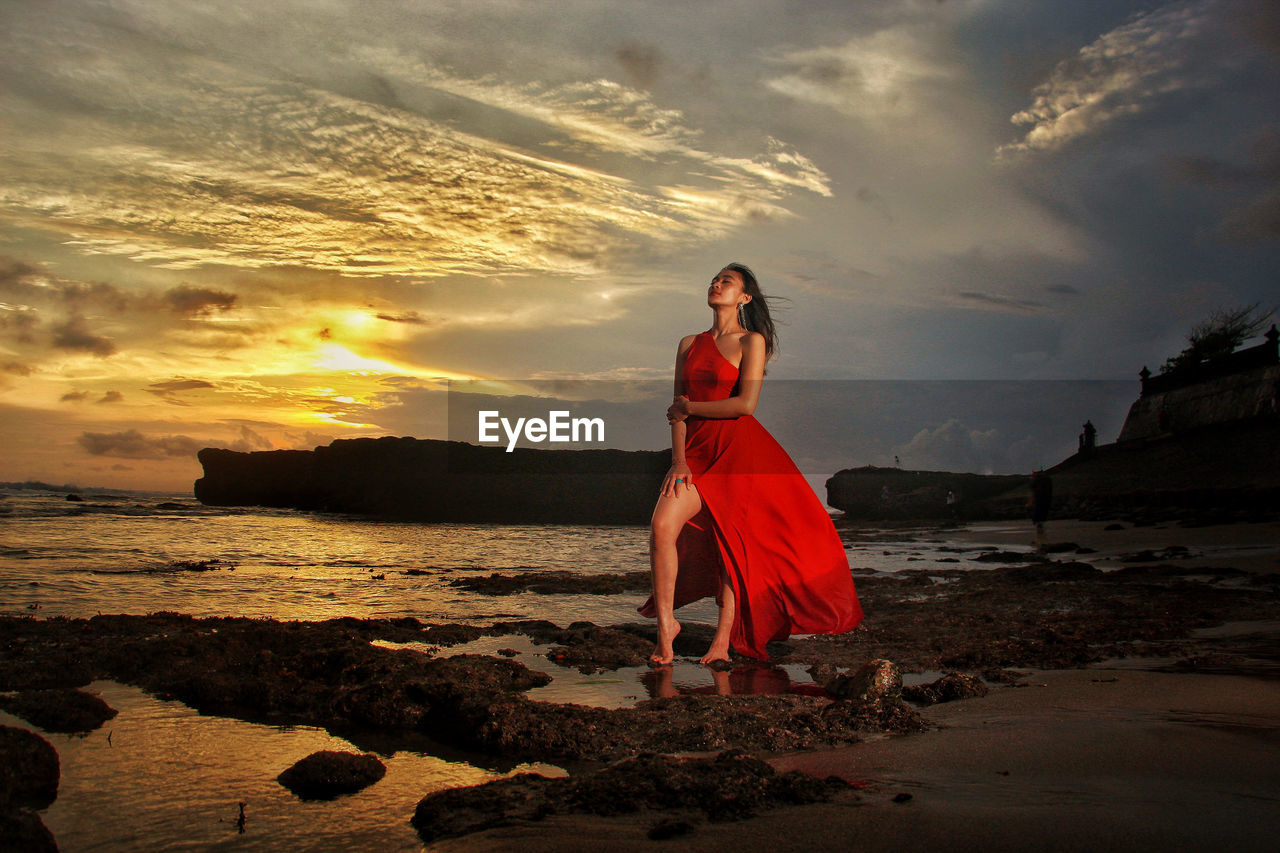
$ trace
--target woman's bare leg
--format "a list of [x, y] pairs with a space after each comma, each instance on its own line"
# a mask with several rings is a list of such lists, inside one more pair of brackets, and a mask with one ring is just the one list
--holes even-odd
[[709, 650], [702, 658], [700, 663], [705, 666], [720, 660], [728, 662], [731, 633], [734, 622], [736, 601], [732, 585], [729, 581], [727, 576], [722, 572], [721, 577], [721, 598], [716, 632]]
[[685, 524], [701, 509], [702, 503], [695, 486], [687, 488], [678, 485], [674, 497], [660, 496], [651, 519], [650, 552], [652, 589], [658, 627], [658, 640], [653, 653], [649, 659], [652, 664], [669, 665], [674, 659], [673, 643], [681, 628], [674, 616], [674, 596], [678, 565], [676, 541]]

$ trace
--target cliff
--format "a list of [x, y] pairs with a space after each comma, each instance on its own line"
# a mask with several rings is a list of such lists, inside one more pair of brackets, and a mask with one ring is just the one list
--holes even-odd
[[[1201, 519], [1222, 515], [1249, 519], [1280, 511], [1280, 417], [1266, 415], [1161, 434], [1153, 439], [1117, 442], [1074, 455], [1047, 470], [1053, 481], [1052, 515], [1059, 517], [1106, 518], [1121, 516], [1178, 517]], [[828, 503], [853, 518], [875, 520], [938, 519], [1025, 519], [1030, 475], [981, 475], [866, 467], [842, 470], [827, 481]], [[945, 503], [948, 489], [958, 497], [953, 508]]]
[[261, 451], [248, 453], [205, 447], [197, 454], [205, 475], [194, 483], [195, 498], [208, 506], [261, 506], [359, 514], [391, 519], [456, 522], [647, 524], [670, 459], [670, 451], [562, 450], [502, 449], [449, 441], [386, 437], [374, 439], [338, 440], [310, 451]]

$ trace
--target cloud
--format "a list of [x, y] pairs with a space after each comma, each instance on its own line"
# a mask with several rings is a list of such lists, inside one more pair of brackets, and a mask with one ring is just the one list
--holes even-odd
[[927, 25], [901, 24], [858, 35], [839, 45], [788, 51], [774, 58], [773, 63], [783, 68], [783, 73], [766, 81], [766, 86], [773, 91], [796, 100], [830, 108], [849, 116], [869, 122], [908, 119], [929, 113], [938, 106], [938, 95], [958, 78], [956, 67], [934, 43]]
[[99, 404], [107, 404], [119, 402], [123, 400], [123, 395], [121, 392], [114, 390], [106, 391], [101, 398], [96, 401]]
[[103, 358], [111, 356], [117, 351], [116, 346], [111, 339], [96, 334], [88, 329], [85, 318], [80, 316], [72, 316], [67, 320], [52, 327], [52, 344], [57, 348], [76, 351], [84, 351]]
[[1096, 133], [1123, 118], [1139, 115], [1163, 97], [1180, 91], [1209, 88], [1221, 78], [1221, 69], [1232, 61], [1227, 55], [1205, 56], [1204, 34], [1214, 26], [1213, 17], [1223, 9], [1221, 0], [1193, 0], [1173, 3], [1144, 14], [1108, 32], [1080, 50], [1076, 56], [1057, 65], [1047, 80], [1035, 88], [1032, 105], [1012, 115], [1012, 123], [1030, 127], [1021, 141], [1000, 147], [1001, 155], [1037, 151], [1053, 151]]
[[192, 405], [178, 396], [178, 392], [217, 388], [214, 384], [205, 380], [195, 379], [174, 379], [161, 382], [153, 383], [147, 388], [148, 393], [155, 395], [173, 405], [186, 406]]
[[[1236, 200], [1229, 208], [1220, 226], [1222, 234], [1234, 242], [1245, 244], [1259, 243], [1280, 238], [1280, 127], [1272, 126], [1263, 130], [1250, 140], [1246, 163], [1232, 162], [1201, 155], [1173, 157], [1166, 160], [1166, 172], [1175, 182], [1203, 186], [1230, 195]], [[1247, 195], [1249, 200], [1239, 200]]]
[[440, 320], [433, 318], [428, 318], [421, 316], [417, 311], [411, 311], [399, 314], [383, 313], [376, 313], [376, 318], [384, 321], [410, 324], [415, 325], [436, 325]]
[[171, 311], [180, 315], [197, 317], [230, 310], [235, 306], [237, 299], [235, 294], [204, 288], [181, 285], [165, 292], [162, 297], [164, 302]]
[[[64, 233], [66, 245], [86, 254], [111, 254], [174, 270], [226, 263], [245, 268], [302, 267], [354, 276], [519, 273], [594, 275], [648, 247], [666, 252], [758, 221], [790, 217], [789, 198], [798, 191], [830, 195], [829, 181], [813, 161], [783, 141], [767, 138], [752, 152], [719, 153], [701, 142], [701, 131], [639, 89], [599, 78], [548, 84], [518, 84], [457, 74], [386, 46], [352, 45], [329, 62], [379, 82], [380, 97], [350, 97], [342, 85], [301, 82], [305, 77], [231, 61], [208, 47], [165, 67], [165, 73], [138, 74], [138, 63], [155, 62], [154, 45], [85, 22], [70, 41], [29, 22], [29, 50], [41, 56], [39, 68], [0, 58], [0, 73], [16, 75], [15, 86], [38, 89], [52, 108], [92, 102], [96, 109], [43, 116], [20, 112], [15, 144], [0, 161], [0, 201], [6, 209]], [[226, 310], [232, 303], [188, 287], [167, 294], [175, 310]], [[646, 61], [635, 47], [625, 54], [638, 72]]]
[[172, 457], [194, 457], [198, 450], [209, 445], [184, 435], [146, 436], [134, 428], [123, 432], [109, 433], [84, 432], [76, 439], [81, 447], [92, 455], [142, 459], [162, 459]]
[[151, 393], [169, 393], [184, 390], [215, 388], [215, 385], [205, 380], [195, 379], [175, 379], [162, 382], [152, 383], [149, 389], [155, 389]]
[[63, 394], [59, 400], [63, 402], [81, 402], [89, 396], [88, 392], [82, 391], [72, 391]]
[[961, 291], [956, 294], [960, 299], [970, 303], [975, 303], [982, 307], [1004, 310], [1011, 310], [1023, 313], [1033, 313], [1045, 309], [1044, 303], [1011, 297], [972, 291]]
[[963, 472], [990, 473], [1001, 468], [1004, 454], [998, 429], [982, 430], [971, 429], [959, 420], [952, 418], [933, 429], [923, 428], [907, 442], [894, 448], [895, 455], [900, 456], [905, 467], [920, 470], [935, 470]]
[[29, 365], [15, 361], [0, 362], [0, 371], [21, 376], [28, 376], [32, 374], [32, 369]]
[[274, 449], [274, 444], [264, 436], [252, 429], [247, 425], [241, 425], [240, 434], [240, 439], [225, 446], [229, 449], [245, 452]]
[[651, 89], [656, 81], [663, 57], [661, 52], [655, 45], [629, 41], [616, 50], [614, 54], [619, 64], [628, 76], [634, 86], [640, 89]]

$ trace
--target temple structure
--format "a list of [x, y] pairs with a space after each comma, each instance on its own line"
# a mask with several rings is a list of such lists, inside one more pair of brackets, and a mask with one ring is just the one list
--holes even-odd
[[1273, 324], [1261, 344], [1204, 362], [1194, 367], [1153, 376], [1145, 366], [1140, 373], [1141, 383], [1140, 397], [1132, 404], [1116, 443], [1151, 440], [1200, 428], [1276, 416], [1280, 392], [1280, 333]]

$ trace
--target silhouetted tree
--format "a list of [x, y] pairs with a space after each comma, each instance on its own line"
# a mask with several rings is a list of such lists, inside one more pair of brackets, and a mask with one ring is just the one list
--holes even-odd
[[1205, 361], [1230, 354], [1244, 342], [1257, 335], [1265, 328], [1274, 309], [1263, 310], [1258, 302], [1247, 306], [1230, 309], [1218, 309], [1192, 327], [1187, 337], [1188, 346], [1175, 356], [1168, 358], [1159, 371], [1165, 373], [1194, 367]]

